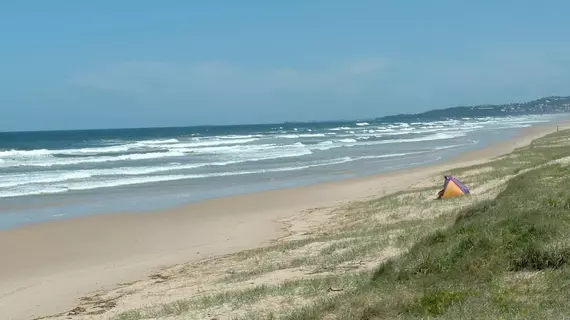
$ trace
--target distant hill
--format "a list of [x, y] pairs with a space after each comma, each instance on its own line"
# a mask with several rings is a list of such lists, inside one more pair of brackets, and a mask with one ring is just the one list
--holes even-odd
[[494, 117], [516, 115], [549, 114], [560, 113], [566, 113], [570, 112], [570, 96], [550, 96], [527, 102], [495, 105], [460, 106], [443, 109], [437, 109], [415, 114], [401, 114], [382, 117], [375, 119], [380, 122], [401, 122], [417, 120], [435, 120], [480, 117]]

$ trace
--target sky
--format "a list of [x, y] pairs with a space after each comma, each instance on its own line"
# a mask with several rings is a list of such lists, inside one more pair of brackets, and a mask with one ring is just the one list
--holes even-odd
[[567, 15], [570, 10], [569, 1], [528, 1], [358, 0], [219, 1], [133, 0], [109, 1], [20, 0], [1, 2], [0, 10], [0, 131], [39, 130], [258, 123], [369, 118], [398, 113], [412, 113], [451, 106], [524, 101], [551, 95], [570, 95], [570, 27]]

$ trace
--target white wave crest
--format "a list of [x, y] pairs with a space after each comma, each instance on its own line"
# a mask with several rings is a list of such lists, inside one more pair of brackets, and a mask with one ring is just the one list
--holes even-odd
[[35, 150], [10, 150], [0, 151], [0, 158], [4, 158], [25, 157], [31, 157], [35, 158], [50, 155], [52, 151], [45, 149], [37, 149]]
[[389, 139], [385, 140], [368, 142], [363, 142], [359, 144], [366, 145], [371, 145], [388, 144], [401, 143], [420, 142], [425, 141], [444, 140], [451, 139], [467, 135], [463, 132], [452, 133], [438, 133], [427, 136], [415, 138], [405, 139]]
[[187, 148], [195, 148], [212, 146], [231, 145], [235, 145], [251, 143], [260, 140], [257, 138], [244, 138], [240, 139], [216, 140], [197, 140], [194, 142], [183, 143], [179, 143], [169, 146], [170, 150], [174, 149]]
[[[217, 145], [217, 142], [211, 146], [188, 144], [178, 144], [170, 148], [170, 151], [162, 152], [153, 152], [129, 154], [114, 156], [96, 156], [73, 158], [57, 158], [50, 156], [43, 156], [39, 158], [17, 159], [5, 159], [0, 164], [0, 168], [21, 167], [45, 167], [64, 166], [88, 164], [125, 161], [134, 161], [189, 156], [193, 154], [225, 156], [225, 160], [232, 161], [236, 159], [240, 160], [256, 161], [261, 160], [301, 156], [311, 154], [311, 151], [303, 144], [299, 142], [288, 145], [267, 144], [249, 145]], [[240, 143], [247, 143], [244, 139]]]
[[341, 126], [343, 127], [339, 127], [328, 129], [331, 131], [335, 131], [348, 130], [353, 129], [349, 127]]
[[321, 133], [318, 133], [314, 134], [288, 134], [276, 135], [275, 138], [288, 139], [310, 138], [315, 137], [325, 137], [326, 135]]
[[182, 152], [172, 151], [166, 152], [159, 152], [135, 154], [131, 154], [116, 156], [87, 157], [83, 158], [60, 158], [28, 159], [25, 161], [17, 160], [5, 161], [0, 163], [0, 167], [43, 167], [62, 166], [95, 163], [99, 163], [121, 161], [130, 161], [154, 159], [169, 157], [178, 157], [186, 155]]
[[[396, 157], [406, 155], [408, 155], [404, 153], [368, 156], [354, 158], [350, 157], [345, 157], [327, 160], [300, 166], [274, 168], [242, 171], [234, 171], [199, 174], [189, 174], [167, 175], [151, 176], [131, 177], [117, 176], [92, 181], [75, 181], [79, 179], [86, 177], [87, 170], [74, 174], [76, 175], [61, 176], [61, 179], [70, 178], [71, 180], [64, 184], [58, 183], [65, 180], [58, 181], [54, 179], [49, 186], [43, 185], [40, 183], [32, 185], [15, 185], [16, 188], [0, 191], [0, 198], [31, 195], [61, 193], [71, 191], [77, 191], [133, 185], [181, 180], [244, 175], [278, 172], [297, 171], [317, 167], [327, 166], [365, 159]], [[130, 168], [129, 170], [137, 170], [130, 173], [150, 173], [155, 171], [149, 170], [145, 172], [144, 168]], [[89, 174], [97, 175], [97, 171], [101, 174], [103, 170], [91, 170]], [[122, 176], [129, 171], [121, 171]], [[115, 169], [110, 169], [107, 173], [111, 173]], [[0, 184], [1, 188], [7, 184]]]
[[138, 142], [138, 144], [147, 145], [155, 145], [168, 144], [172, 144], [177, 143], [180, 141], [176, 139], [163, 139], [161, 140], [150, 140], [142, 141]]
[[416, 154], [421, 154], [426, 152], [409, 152], [407, 153], [400, 153], [386, 154], [380, 155], [366, 156], [362, 156], [355, 159], [360, 160], [364, 160], [377, 159], [392, 158], [399, 157], [403, 157]]

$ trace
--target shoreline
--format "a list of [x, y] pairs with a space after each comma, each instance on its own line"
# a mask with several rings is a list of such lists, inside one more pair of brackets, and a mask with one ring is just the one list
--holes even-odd
[[10, 319], [25, 319], [53, 314], [73, 308], [79, 298], [96, 290], [112, 288], [118, 284], [143, 278], [158, 268], [263, 246], [286, 234], [282, 220], [297, 216], [307, 210], [325, 207], [335, 207], [351, 201], [359, 201], [399, 191], [416, 182], [438, 173], [447, 168], [456, 168], [481, 163], [528, 144], [533, 140], [555, 131], [562, 121], [522, 129], [513, 141], [505, 141], [464, 153], [441, 162], [363, 177], [346, 179], [298, 187], [265, 191], [200, 201], [174, 209], [146, 212], [102, 214], [34, 224], [0, 232], [0, 251], [4, 257], [10, 257], [0, 267], [0, 310]]
[[[64, 145], [39, 145], [21, 154], [15, 148], [4, 152], [1, 171], [7, 174], [0, 180], [0, 231], [46, 221], [61, 220], [95, 214], [123, 212], [164, 211], [205, 200], [263, 191], [287, 188], [362, 177], [443, 162], [459, 154], [486, 147], [499, 141], [510, 139], [526, 127], [553, 122], [568, 116], [546, 114], [483, 119], [470, 119], [412, 123], [410, 128], [403, 124], [375, 124], [358, 127], [348, 122], [343, 126], [317, 126], [310, 128], [291, 128], [273, 132], [231, 135], [216, 135], [191, 138], [154, 139], [144, 135], [118, 140], [102, 149], [82, 148], [82, 141], [69, 148]], [[110, 143], [87, 136], [89, 146], [104, 146]], [[181, 156], [178, 152], [196, 153], [196, 157]]]

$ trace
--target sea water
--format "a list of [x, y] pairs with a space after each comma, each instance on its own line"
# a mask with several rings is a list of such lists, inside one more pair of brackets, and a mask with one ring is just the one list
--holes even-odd
[[0, 230], [29, 223], [97, 213], [162, 209], [204, 199], [315, 183], [390, 171], [437, 162], [461, 153], [514, 137], [522, 128], [559, 119], [560, 115], [536, 115], [496, 118], [470, 118], [436, 121], [420, 121], [408, 123], [386, 123], [370, 121], [198, 127], [0, 133]]

